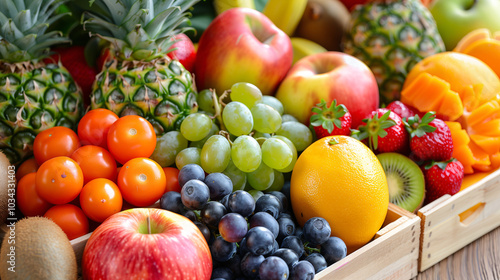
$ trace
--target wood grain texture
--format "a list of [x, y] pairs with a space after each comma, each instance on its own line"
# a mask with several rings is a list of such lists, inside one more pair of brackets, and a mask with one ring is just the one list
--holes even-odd
[[413, 280], [458, 279], [482, 279], [486, 280], [495, 279], [500, 279], [500, 226], [445, 259], [417, 275]]

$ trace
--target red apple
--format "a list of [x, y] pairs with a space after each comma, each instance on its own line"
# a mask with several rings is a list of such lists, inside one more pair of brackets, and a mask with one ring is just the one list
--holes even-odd
[[85, 247], [82, 259], [82, 271], [84, 279], [126, 279], [130, 280], [189, 279], [210, 279], [212, 271], [212, 262], [210, 250], [204, 237], [195, 224], [186, 218], [170, 211], [153, 208], [135, 208], [112, 215], [94, 230]]
[[309, 124], [309, 119], [312, 113], [311, 108], [324, 99], [328, 105], [336, 98], [338, 104], [344, 104], [352, 115], [352, 127], [357, 128], [361, 123], [362, 119], [379, 106], [379, 93], [377, 83], [373, 74], [366, 64], [353, 56], [340, 52], [330, 51], [306, 56], [295, 63], [281, 84], [277, 92], [276, 97], [283, 103], [286, 113], [291, 115], [304, 124]]
[[178, 40], [169, 48], [174, 50], [168, 53], [167, 56], [173, 59], [177, 60], [190, 72], [194, 72], [194, 66], [196, 54], [196, 51], [193, 43], [189, 37], [183, 33], [181, 33], [173, 37], [173, 40]]
[[231, 88], [234, 83], [241, 82], [248, 82], [254, 84], [266, 95], [273, 94], [291, 66], [293, 59], [292, 45], [288, 35], [275, 26], [265, 15], [255, 9], [239, 7], [227, 10], [216, 17], [203, 33], [199, 41], [195, 64], [195, 73], [196, 83], [199, 90], [210, 88], [214, 88], [218, 94]]

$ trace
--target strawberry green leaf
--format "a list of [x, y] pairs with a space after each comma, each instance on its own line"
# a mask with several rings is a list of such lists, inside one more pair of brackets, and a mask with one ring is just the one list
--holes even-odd
[[329, 121], [325, 121], [325, 123], [324, 121], [322, 127], [328, 131], [328, 133], [331, 133], [333, 130], [334, 129], [333, 122]]

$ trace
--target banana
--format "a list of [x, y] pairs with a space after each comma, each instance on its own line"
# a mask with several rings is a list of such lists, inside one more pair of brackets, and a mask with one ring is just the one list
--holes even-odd
[[238, 7], [245, 7], [255, 9], [255, 5], [254, 0], [214, 0], [213, 2], [214, 8], [217, 14], [219, 14], [231, 8]]
[[307, 0], [269, 0], [265, 6], [263, 10], [263, 14], [267, 16], [275, 25], [291, 37], [303, 15], [307, 2]]
[[291, 41], [293, 50], [293, 64], [300, 59], [309, 55], [328, 51], [326, 49], [317, 43], [310, 40], [298, 37], [290, 37]]

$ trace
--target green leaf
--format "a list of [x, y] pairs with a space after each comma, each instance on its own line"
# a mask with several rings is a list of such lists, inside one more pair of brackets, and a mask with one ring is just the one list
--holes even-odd
[[334, 125], [338, 128], [341, 128], [342, 124], [340, 120], [336, 118], [337, 119], [333, 119], [333, 121]]
[[334, 127], [332, 122], [326, 121], [327, 122], [323, 122], [323, 128], [327, 130], [329, 134], [330, 133], [333, 131]]

